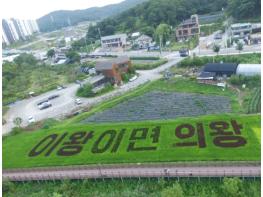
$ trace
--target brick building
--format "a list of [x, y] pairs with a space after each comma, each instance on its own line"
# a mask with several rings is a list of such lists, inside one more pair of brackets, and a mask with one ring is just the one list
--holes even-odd
[[200, 28], [199, 24], [198, 15], [192, 15], [191, 18], [184, 21], [176, 28], [176, 39], [179, 40], [185, 40], [193, 36], [201, 34], [200, 33]]
[[108, 81], [114, 84], [120, 85], [122, 82], [122, 74], [128, 72], [130, 67], [131, 67], [131, 62], [129, 57], [127, 56], [121, 56], [115, 59], [101, 62], [98, 62], [95, 67], [97, 73], [102, 73]]

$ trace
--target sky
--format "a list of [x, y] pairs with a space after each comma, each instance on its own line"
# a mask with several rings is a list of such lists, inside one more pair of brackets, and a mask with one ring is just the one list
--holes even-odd
[[110, 4], [114, 4], [120, 2], [124, 0], [2, 0], [1, 4], [0, 13], [1, 17], [4, 18], [12, 18], [10, 17], [21, 19], [36, 19], [49, 13], [50, 12], [58, 10], [67, 10], [86, 9], [92, 7], [101, 7]]

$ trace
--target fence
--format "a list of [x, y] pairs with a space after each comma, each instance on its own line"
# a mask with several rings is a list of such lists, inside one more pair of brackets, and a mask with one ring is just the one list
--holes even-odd
[[162, 177], [166, 178], [179, 177], [196, 177], [200, 178], [207, 177], [230, 177], [234, 176], [241, 177], [251, 177], [253, 178], [260, 177], [260, 162], [195, 162], [191, 163], [187, 162], [179, 162], [179, 163], [141, 164], [129, 164], [105, 165], [97, 164], [99, 165], [81, 166], [53, 167], [49, 167], [25, 169], [21, 169], [3, 170], [3, 179], [14, 181], [49, 180], [76, 179], [112, 179], [117, 178], [121, 179], [126, 178], [157, 178]]

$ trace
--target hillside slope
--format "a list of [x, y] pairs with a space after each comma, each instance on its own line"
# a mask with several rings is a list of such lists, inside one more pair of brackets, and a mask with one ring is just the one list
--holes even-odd
[[48, 14], [38, 19], [37, 20], [39, 27], [41, 32], [47, 32], [57, 30], [61, 28], [66, 27], [71, 25], [75, 25], [80, 22], [87, 21], [95, 21], [104, 19], [108, 17], [113, 16], [131, 8], [137, 5], [146, 1], [148, 0], [126, 0], [118, 4], [115, 4], [109, 5], [102, 7], [94, 7], [86, 9], [80, 10], [76, 10], [72, 11], [66, 10], [55, 11]]

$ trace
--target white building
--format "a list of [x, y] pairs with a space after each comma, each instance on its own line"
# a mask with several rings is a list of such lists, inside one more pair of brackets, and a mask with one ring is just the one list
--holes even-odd
[[13, 21], [9, 19], [5, 20], [7, 21], [9, 28], [13, 37], [15, 41], [18, 41], [19, 40], [19, 36], [14, 24], [13, 25]]
[[10, 43], [6, 35], [4, 30], [2, 28], [2, 42], [7, 45], [11, 44]]
[[101, 37], [101, 42], [102, 48], [117, 48], [121, 47], [126, 46], [127, 42], [127, 35], [125, 34], [120, 34], [116, 35], [113, 35], [109, 36]]
[[261, 75], [261, 64], [239, 64], [237, 68], [236, 73], [238, 75], [250, 76]]

